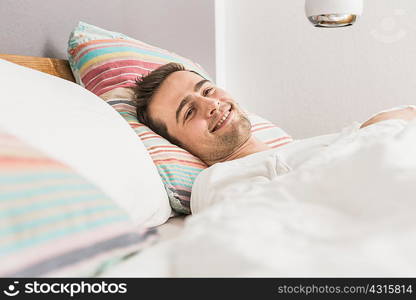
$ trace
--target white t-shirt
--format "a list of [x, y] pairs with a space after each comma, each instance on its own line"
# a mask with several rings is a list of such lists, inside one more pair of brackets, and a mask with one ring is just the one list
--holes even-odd
[[249, 187], [253, 188], [253, 181], [260, 183], [271, 180], [275, 177], [286, 173], [296, 168], [309, 158], [330, 144], [339, 134], [329, 134], [301, 140], [296, 140], [282, 147], [268, 150], [252, 154], [242, 158], [216, 164], [202, 171], [198, 176], [193, 185], [191, 200], [191, 211], [194, 214], [211, 205], [233, 195], [232, 191], [234, 183], [240, 187], [246, 182]]

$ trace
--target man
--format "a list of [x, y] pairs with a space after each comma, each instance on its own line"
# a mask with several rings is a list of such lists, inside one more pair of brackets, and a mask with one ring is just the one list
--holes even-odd
[[[252, 136], [250, 121], [232, 97], [225, 91], [193, 71], [186, 70], [182, 65], [175, 63], [170, 63], [160, 67], [138, 81], [136, 89], [137, 107], [137, 113], [139, 121], [149, 126], [152, 130], [198, 157], [210, 166], [216, 163], [232, 160], [269, 149], [269, 147]], [[379, 114], [365, 122], [361, 127], [365, 127], [380, 121], [395, 118], [410, 120], [416, 118], [416, 111], [412, 108], [392, 111]]]
[[139, 121], [149, 126], [152, 130], [198, 157], [208, 165], [212, 165], [218, 162], [236, 159], [253, 153], [269, 149], [267, 145], [259, 141], [252, 136], [250, 130], [251, 126], [250, 122], [234, 100], [227, 92], [217, 87], [210, 81], [205, 79], [195, 72], [187, 71], [181, 64], [171, 63], [161, 67], [139, 81], [136, 89], [137, 105], [137, 113]]
[[295, 141], [277, 149], [270, 149], [251, 135], [249, 122], [232, 97], [224, 91], [195, 73], [184, 70], [180, 65], [168, 64], [153, 72], [138, 83], [137, 91], [139, 120], [158, 133], [204, 160], [210, 167], [199, 173], [193, 185], [190, 204], [192, 214], [198, 214], [187, 222], [173, 249], [172, 257], [179, 268], [177, 272], [212, 276], [254, 276], [292, 276], [298, 274], [323, 276], [344, 274], [391, 275], [415, 274], [415, 264], [412, 255], [415, 243], [414, 202], [416, 174], [416, 141], [416, 123], [409, 125], [405, 122], [416, 118], [416, 110], [410, 107], [379, 113], [363, 124], [355, 123], [338, 134], [326, 135]]
[[[210, 166], [198, 175], [193, 185], [190, 205], [193, 214], [236, 195], [236, 191], [240, 191], [240, 198], [248, 195], [248, 191], [256, 190], [271, 182], [281, 175], [298, 168], [315, 155], [320, 153], [338, 138], [338, 134], [326, 135], [295, 141], [281, 148], [271, 149], [251, 134], [251, 124], [234, 99], [226, 92], [195, 72], [187, 70], [180, 64], [170, 63], [155, 70], [138, 82], [136, 90], [138, 119], [157, 133], [179, 146], [189, 151]], [[385, 120], [394, 119], [411, 120], [416, 118], [416, 111], [412, 106], [379, 113], [361, 125], [359, 124], [354, 130], [367, 127]], [[369, 133], [367, 129], [363, 134]]]

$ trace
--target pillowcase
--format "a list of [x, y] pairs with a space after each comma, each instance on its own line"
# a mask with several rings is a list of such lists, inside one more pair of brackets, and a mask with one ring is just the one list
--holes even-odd
[[171, 215], [171, 208], [161, 179], [153, 162], [143, 144], [131, 128], [120, 115], [98, 97], [75, 83], [47, 74], [11, 63], [0, 59], [0, 78], [2, 78], [2, 87], [0, 99], [0, 126], [9, 132], [50, 156], [66, 164], [102, 190], [121, 207], [125, 209], [137, 225], [154, 226], [164, 223]]
[[[207, 165], [198, 158], [181, 148], [174, 145], [151, 130], [137, 120], [133, 99], [134, 95], [131, 89], [135, 84], [136, 79], [169, 62], [175, 62], [182, 63], [186, 68], [197, 72], [207, 79], [212, 80], [206, 72], [197, 64], [183, 57], [168, 51], [131, 38], [125, 35], [80, 22], [71, 33], [68, 45], [68, 57], [74, 76], [79, 83], [103, 99], [122, 115], [141, 139], [153, 160], [164, 183], [173, 210], [180, 213], [190, 214], [190, 198], [192, 185], [196, 177]], [[254, 114], [249, 114], [249, 118], [252, 124], [252, 132], [260, 140], [275, 148], [288, 143], [293, 140], [285, 131], [268, 121]]]
[[118, 88], [134, 87], [136, 78], [146, 74], [164, 64], [171, 62], [175, 62], [183, 64], [188, 69], [195, 70], [203, 76], [210, 80], [209, 75], [198, 64], [194, 63], [188, 59], [168, 51], [131, 38], [123, 34], [106, 30], [83, 22], [79, 22], [70, 35], [68, 43], [68, 59], [76, 81], [90, 91], [99, 96]]
[[1, 262], [0, 277], [36, 277], [43, 276], [54, 277], [58, 276], [73, 277], [94, 276], [107, 266], [128, 255], [152, 244], [157, 236], [155, 230], [136, 227], [131, 222], [126, 212], [94, 185], [65, 165], [51, 158], [0, 129], [0, 256]]

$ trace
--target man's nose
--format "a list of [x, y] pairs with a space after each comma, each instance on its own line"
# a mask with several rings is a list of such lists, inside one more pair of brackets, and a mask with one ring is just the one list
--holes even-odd
[[220, 101], [217, 99], [209, 98], [205, 98], [205, 97], [201, 99], [205, 107], [205, 113], [208, 118], [213, 116], [219, 108], [220, 104]]

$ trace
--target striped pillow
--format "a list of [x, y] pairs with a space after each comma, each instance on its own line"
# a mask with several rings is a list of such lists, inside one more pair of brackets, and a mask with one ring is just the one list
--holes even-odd
[[71, 34], [68, 43], [68, 59], [76, 81], [90, 91], [99, 96], [116, 88], [128, 88], [134, 86], [136, 79], [169, 62], [175, 62], [183, 64], [188, 69], [195, 70], [207, 79], [210, 79], [209, 75], [197, 64], [188, 59], [163, 49], [155, 47], [129, 37], [123, 34], [106, 30], [80, 21]]
[[46, 156], [23, 143], [14, 137], [0, 131], [0, 256], [1, 262], [0, 277], [54, 277], [59, 276], [74, 277], [94, 276], [106, 266], [131, 253], [135, 252], [152, 243], [156, 236], [154, 230], [135, 228], [130, 222], [126, 213], [97, 188], [63, 164]]
[[[198, 158], [185, 150], [171, 143], [154, 132], [144, 125], [138, 122], [133, 101], [124, 99], [113, 99], [106, 102], [111, 105], [121, 114], [140, 137], [154, 162], [163, 181], [169, 197], [171, 206], [174, 211], [181, 213], [190, 214], [190, 198], [193, 183], [196, 177], [207, 165]], [[248, 114], [252, 125], [252, 132], [255, 137], [269, 145], [273, 149], [284, 145], [292, 141], [292, 138], [280, 128], [268, 121], [254, 114]]]
[[[160, 48], [152, 46], [131, 38], [120, 33], [108, 31], [85, 23], [80, 22], [70, 35], [68, 50], [68, 56], [71, 68], [78, 83], [102, 98], [120, 113], [127, 121], [143, 142], [157, 167], [169, 197], [171, 206], [176, 212], [190, 214], [190, 194], [195, 177], [207, 166], [199, 159], [183, 149], [172, 144], [155, 133], [137, 120], [134, 104], [131, 100], [133, 96], [131, 88], [135, 83], [136, 78], [147, 74], [160, 66], [169, 62], [178, 62], [183, 64], [187, 69], [194, 70], [206, 78], [211, 80], [208, 74], [197, 64], [185, 58]], [[250, 115], [254, 135], [262, 141], [273, 147], [278, 147], [292, 141], [291, 137], [283, 130], [270, 122], [256, 115]]]

